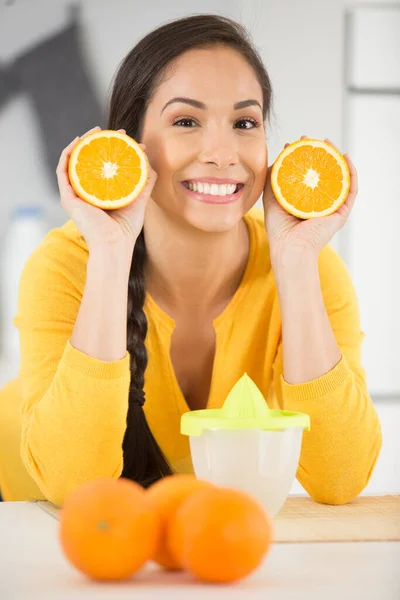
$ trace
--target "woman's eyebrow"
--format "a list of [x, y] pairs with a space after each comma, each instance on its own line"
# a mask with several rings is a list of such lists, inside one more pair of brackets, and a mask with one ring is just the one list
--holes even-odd
[[[196, 108], [203, 109], [207, 109], [207, 105], [200, 101], [193, 99], [185, 97], [175, 97], [168, 101], [163, 108], [160, 114], [164, 111], [166, 107], [173, 103], [183, 103], [188, 104]], [[240, 101], [234, 104], [233, 108], [236, 110], [248, 107], [253, 105], [258, 106], [262, 111], [262, 108], [260, 104], [257, 100], [253, 99], [248, 99], [246, 100]]]

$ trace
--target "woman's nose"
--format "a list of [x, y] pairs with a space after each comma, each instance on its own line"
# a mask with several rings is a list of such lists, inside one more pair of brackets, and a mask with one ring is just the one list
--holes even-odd
[[238, 153], [235, 141], [228, 135], [215, 134], [210, 136], [206, 139], [204, 139], [204, 146], [200, 153], [199, 158], [200, 162], [205, 164], [212, 163], [216, 165], [221, 170], [227, 167], [238, 163]]

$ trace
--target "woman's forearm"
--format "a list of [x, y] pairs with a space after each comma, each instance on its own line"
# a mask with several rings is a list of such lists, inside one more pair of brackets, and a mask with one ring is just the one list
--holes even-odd
[[274, 272], [277, 285], [281, 311], [284, 373], [284, 380], [291, 384], [298, 384], [313, 380], [330, 371], [341, 360], [341, 353], [334, 336], [322, 296], [318, 267], [318, 257], [313, 253], [305, 251], [294, 257], [287, 257], [277, 260], [274, 266]]
[[127, 345], [127, 308], [128, 284], [133, 248], [125, 246], [112, 245], [97, 248], [89, 253], [85, 288], [71, 339], [71, 346], [92, 357], [109, 362], [121, 359], [126, 355]]

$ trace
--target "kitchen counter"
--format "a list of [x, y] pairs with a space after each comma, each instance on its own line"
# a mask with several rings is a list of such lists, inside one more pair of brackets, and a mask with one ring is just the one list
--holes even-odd
[[186, 600], [190, 593], [191, 600], [203, 599], [206, 593], [211, 599], [310, 600], [372, 599], [381, 600], [397, 600], [400, 596], [400, 577], [398, 567], [400, 563], [400, 496], [372, 497], [359, 498], [349, 505], [338, 507], [319, 505], [306, 498], [289, 498], [284, 508], [274, 520], [275, 541], [261, 568], [250, 577], [234, 585], [206, 585], [196, 582], [186, 573], [166, 573], [151, 563], [128, 582], [105, 584], [92, 582], [76, 571], [65, 559], [58, 542], [58, 509], [47, 503], [30, 502], [0, 503], [0, 599], [5, 600], [75, 600], [108, 598], [114, 600], [126, 598], [138, 600], [149, 599]]

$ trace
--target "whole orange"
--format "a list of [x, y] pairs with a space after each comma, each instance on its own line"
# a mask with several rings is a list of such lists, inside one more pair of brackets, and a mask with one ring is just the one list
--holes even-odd
[[159, 516], [161, 521], [161, 534], [160, 543], [152, 559], [165, 568], [171, 570], [180, 570], [182, 567], [179, 562], [172, 556], [168, 546], [167, 528], [170, 521], [179, 507], [192, 493], [201, 489], [213, 487], [211, 483], [203, 480], [197, 479], [194, 475], [186, 474], [180, 474], [164, 477], [148, 488], [147, 493], [152, 504]]
[[268, 551], [271, 541], [271, 526], [269, 518], [261, 505], [249, 495], [239, 490], [216, 487], [212, 489], [203, 489], [192, 494], [180, 507], [171, 521], [168, 530], [169, 546], [172, 553], [185, 569], [204, 582], [232, 582], [247, 576], [259, 566]]
[[117, 480], [106, 478], [91, 481], [76, 488], [65, 501], [61, 511], [59, 533], [62, 548], [69, 561], [79, 570], [90, 577], [101, 580], [118, 580], [128, 578], [142, 567], [152, 556], [159, 542], [160, 532], [160, 520], [148, 501], [145, 490], [139, 485], [129, 480], [121, 478]]

